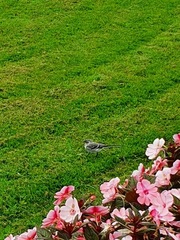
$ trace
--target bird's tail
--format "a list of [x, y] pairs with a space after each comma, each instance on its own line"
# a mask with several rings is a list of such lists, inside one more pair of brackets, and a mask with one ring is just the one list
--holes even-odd
[[112, 147], [118, 148], [122, 146], [119, 145], [106, 145], [108, 146], [104, 146], [108, 148], [114, 148]]

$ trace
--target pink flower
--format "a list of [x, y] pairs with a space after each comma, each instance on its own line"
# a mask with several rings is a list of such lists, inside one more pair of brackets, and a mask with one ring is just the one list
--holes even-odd
[[137, 183], [137, 188], [136, 193], [140, 195], [139, 196], [138, 199], [137, 199], [140, 204], [144, 204], [148, 206], [150, 205], [151, 199], [152, 197], [156, 197], [157, 195], [157, 186], [156, 188], [155, 184], [151, 184], [148, 180], [144, 179], [143, 180]]
[[27, 232], [23, 233], [17, 237], [17, 240], [36, 240], [37, 238], [36, 231], [36, 227], [32, 228], [34, 229], [29, 229]]
[[179, 200], [180, 198], [180, 189], [171, 189], [170, 191], [172, 195], [178, 198]]
[[171, 174], [173, 174], [173, 175], [177, 173], [179, 170], [180, 172], [180, 160], [176, 160], [173, 164], [173, 166], [171, 168]]
[[171, 169], [166, 167], [161, 171], [158, 171], [155, 176], [156, 176], [155, 184], [158, 188], [159, 187], [166, 185], [169, 185], [170, 183], [170, 179]]
[[148, 148], [147, 148], [145, 153], [146, 155], [146, 157], [147, 155], [149, 159], [153, 159], [156, 158], [156, 157], [161, 150], [163, 150], [162, 146], [163, 148], [165, 141], [162, 137], [161, 139], [158, 138], [154, 140], [153, 144], [148, 144]]
[[60, 218], [60, 211], [59, 206], [55, 206], [54, 209], [55, 210], [50, 210], [45, 219], [43, 220], [42, 227], [46, 228], [47, 227], [55, 224], [56, 226], [56, 228], [61, 229], [62, 229], [64, 225], [63, 224]]
[[62, 206], [60, 209], [60, 218], [64, 220], [66, 222], [73, 223], [73, 222], [77, 216], [79, 220], [82, 214], [80, 211], [77, 200], [76, 199], [76, 198], [69, 197], [66, 201], [65, 206]]
[[174, 217], [172, 213], [168, 211], [156, 209], [157, 208], [153, 205], [149, 207], [149, 212], [153, 219], [156, 223], [159, 226], [161, 222], [161, 221], [166, 222], [170, 222], [174, 220]]
[[109, 214], [109, 210], [108, 207], [100, 206], [92, 206], [88, 208], [85, 212], [86, 213], [97, 216], [102, 216], [107, 214], [108, 212]]
[[180, 146], [180, 133], [176, 134], [174, 134], [173, 137], [174, 141], [177, 146]]
[[154, 162], [152, 166], [152, 168], [150, 172], [150, 174], [153, 174], [159, 170], [162, 170], [163, 167], [167, 165], [167, 159], [163, 159], [159, 156]]
[[65, 200], [71, 196], [72, 196], [71, 193], [75, 189], [74, 186], [65, 186], [58, 192], [56, 192], [55, 196], [53, 197], [57, 199], [54, 203], [55, 205], [59, 205], [63, 200]]
[[15, 238], [11, 233], [9, 236], [4, 239], [5, 240], [16, 240], [14, 239], [18, 237], [16, 236]]
[[151, 201], [152, 205], [153, 205], [158, 209], [165, 209], [165, 208], [167, 209], [172, 206], [173, 203], [172, 190], [166, 191], [168, 190], [164, 190], [163, 192], [155, 194], [157, 195], [151, 199]]
[[168, 235], [174, 240], [180, 240], [180, 233], [176, 234], [176, 235], [169, 232]]
[[171, 226], [175, 226], [179, 228], [180, 228], [180, 221], [172, 221], [169, 223]]
[[129, 235], [126, 236], [121, 239], [122, 240], [132, 240], [132, 237]]
[[140, 181], [141, 177], [142, 179], [143, 174], [145, 171], [145, 169], [142, 163], [141, 162], [138, 168], [138, 170], [134, 170], [131, 176], [135, 178], [133, 179], [137, 179], [135, 180]]
[[172, 190], [167, 191], [167, 190], [162, 191], [164, 192], [158, 193], [157, 193], [156, 197], [152, 198], [151, 201], [154, 206], [156, 206], [156, 208], [161, 209], [167, 208], [167, 209], [172, 206], [173, 203]]
[[151, 201], [152, 205], [149, 208], [150, 214], [153, 218], [155, 222], [159, 225], [160, 223], [160, 221], [170, 222], [174, 220], [174, 217], [172, 213], [170, 211], [169, 213], [169, 208], [172, 206], [173, 202], [173, 198], [171, 192], [166, 190], [161, 193], [157, 193], [157, 196], [151, 199]]
[[103, 230], [102, 229], [101, 233], [107, 233], [109, 230], [110, 232], [110, 230], [112, 227], [111, 223], [112, 225], [112, 223], [110, 219], [107, 219], [106, 222], [102, 222], [100, 226]]
[[121, 235], [121, 233], [117, 231], [113, 233], [111, 233], [109, 235], [109, 240], [118, 240]]
[[86, 213], [93, 217], [91, 220], [98, 222], [102, 221], [101, 220], [101, 217], [109, 213], [109, 211], [108, 207], [100, 206], [92, 206], [88, 208], [84, 213], [86, 214]]
[[117, 177], [112, 179], [108, 182], [104, 182], [100, 187], [101, 193], [102, 193], [104, 198], [103, 202], [104, 204], [113, 200], [116, 198], [118, 190], [118, 185], [120, 181], [121, 180]]
[[119, 211], [117, 208], [113, 210], [112, 214], [111, 212], [111, 217], [114, 218], [116, 217], [114, 216], [116, 216], [124, 220], [126, 220], [127, 219], [129, 214], [128, 209], [125, 209], [123, 206]]

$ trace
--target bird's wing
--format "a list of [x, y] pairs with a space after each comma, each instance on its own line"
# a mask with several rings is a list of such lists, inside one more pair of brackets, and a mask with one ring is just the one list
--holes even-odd
[[97, 149], [99, 145], [100, 144], [94, 143], [90, 143], [86, 146], [90, 149]]

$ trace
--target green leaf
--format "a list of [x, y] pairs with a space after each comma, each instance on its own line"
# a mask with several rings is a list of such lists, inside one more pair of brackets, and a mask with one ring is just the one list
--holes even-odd
[[61, 239], [65, 240], [69, 240], [70, 238], [68, 234], [69, 233], [67, 233], [62, 230], [58, 230], [58, 235]]
[[130, 190], [135, 188], [137, 184], [137, 180], [134, 179], [134, 177], [129, 177], [128, 180], [128, 184], [126, 188]]
[[[128, 208], [129, 218], [132, 219], [135, 217], [131, 208]], [[138, 213], [139, 214], [139, 213]], [[138, 216], [139, 216], [139, 215]]]
[[120, 208], [125, 206], [125, 203], [123, 198], [117, 198], [112, 202], [110, 212], [112, 212], [115, 208], [120, 209]]
[[46, 240], [52, 240], [53, 238], [52, 239], [52, 235], [51, 231], [47, 230], [49, 229], [41, 228], [37, 228], [37, 240], [43, 240], [41, 239]]
[[155, 182], [156, 177], [153, 175], [151, 175], [144, 173], [143, 177], [144, 175], [144, 179], [146, 179], [152, 184], [156, 183]]
[[173, 195], [174, 201], [174, 205], [178, 206], [179, 208], [180, 204], [180, 199]]
[[141, 214], [140, 214], [138, 209], [136, 208], [131, 204], [130, 205], [135, 214], [135, 216], [140, 217], [141, 217]]
[[141, 219], [144, 219], [149, 213], [149, 211], [147, 210], [145, 211], [144, 212], [141, 216]]
[[86, 240], [99, 240], [99, 238], [97, 234], [92, 228], [87, 225], [84, 227], [84, 235]]
[[115, 220], [122, 225], [122, 226], [127, 227], [126, 224], [126, 223], [123, 219], [118, 217], [118, 216], [115, 215]]

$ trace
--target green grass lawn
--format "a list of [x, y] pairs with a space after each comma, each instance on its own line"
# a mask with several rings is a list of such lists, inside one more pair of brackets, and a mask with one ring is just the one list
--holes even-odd
[[[99, 197], [99, 185], [113, 177], [119, 176], [123, 181], [141, 162], [148, 166], [144, 152], [148, 143], [152, 142], [157, 137], [171, 140], [172, 134], [180, 132], [180, 98], [179, 43], [180, 37], [179, 24], [180, 8], [178, 0], [148, 0], [144, 1], [136, 0], [50, 0], [1, 0], [0, 5], [0, 106], [1, 111], [0, 120], [0, 240], [10, 234], [19, 234], [29, 228], [39, 225], [49, 210], [53, 208], [54, 195], [62, 186], [70, 184], [76, 186], [75, 196], [84, 197], [91, 193], [96, 193]], [[108, 149], [97, 156], [86, 153], [83, 147], [83, 140], [88, 138], [106, 143], [121, 145], [119, 149]]]

